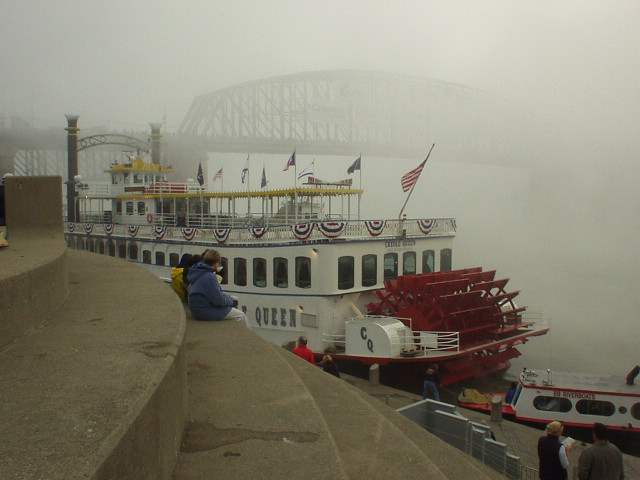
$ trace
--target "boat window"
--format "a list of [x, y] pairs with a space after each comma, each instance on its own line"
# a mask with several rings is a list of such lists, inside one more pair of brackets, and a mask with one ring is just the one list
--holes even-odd
[[612, 416], [615, 412], [615, 407], [612, 403], [607, 401], [591, 400], [582, 399], [577, 402], [576, 406], [576, 410], [581, 414], [587, 415], [608, 416]]
[[156, 211], [155, 213], [159, 214], [168, 213], [172, 213], [171, 204], [172, 203], [168, 200], [164, 200], [161, 202], [156, 202]]
[[338, 288], [341, 290], [349, 289], [354, 287], [354, 256], [344, 256], [338, 258]]
[[557, 412], [569, 412], [572, 408], [572, 404], [570, 400], [566, 398], [557, 397], [549, 396], [536, 396], [533, 401], [534, 406], [537, 410]]
[[165, 264], [165, 253], [163, 252], [156, 252], [155, 259], [155, 264], [164, 266]]
[[122, 214], [122, 201], [117, 201], [116, 204], [116, 210], [117, 214]]
[[179, 255], [176, 253], [171, 253], [169, 256], [169, 266], [172, 267], [177, 267], [179, 264]]
[[72, 237], [67, 237], [66, 242], [67, 240], [67, 247], [72, 248]]
[[222, 280], [221, 284], [224, 285], [228, 284], [228, 276], [227, 271], [228, 273], [228, 259], [225, 257], [221, 257], [221, 266], [223, 271], [222, 276]]
[[198, 214], [208, 214], [208, 205], [206, 202], [202, 201], [203, 202], [197, 202], [195, 206], [195, 213]]
[[146, 264], [151, 264], [151, 251], [147, 250], [143, 250], [142, 259], [143, 263]]
[[377, 284], [377, 255], [373, 254], [369, 254], [362, 257], [362, 286], [368, 287], [373, 286]]
[[133, 204], [133, 202], [126, 202], [126, 214], [129, 215], [133, 215], [134, 211]]
[[234, 284], [240, 286], [246, 286], [247, 282], [247, 263], [245, 258], [234, 258]]
[[295, 278], [296, 286], [300, 288], [311, 288], [311, 259], [308, 257], [296, 257], [295, 264], [296, 271]]
[[91, 252], [95, 252], [95, 243], [93, 239], [89, 239], [87, 244], [88, 246], [88, 250]]
[[133, 243], [129, 245], [129, 259], [133, 260], [137, 260], [138, 258], [138, 248], [136, 244], [134, 243]]
[[266, 263], [266, 259], [262, 258], [253, 258], [253, 285], [259, 287], [266, 287], [267, 280]]
[[138, 214], [145, 214], [145, 203], [143, 202], [137, 202], [137, 210]]
[[440, 271], [452, 271], [452, 250], [448, 248], [440, 250]]
[[104, 242], [100, 241], [98, 241], [98, 253], [103, 254], [105, 253], [105, 249]]
[[275, 286], [279, 288], [288, 288], [288, 259], [280, 257], [275, 257], [273, 263], [273, 272], [274, 276], [273, 281]]
[[398, 253], [387, 253], [384, 257], [384, 280], [395, 279], [398, 275]]
[[635, 419], [640, 420], [640, 403], [635, 403], [631, 408], [630, 412], [631, 412], [632, 417]]
[[113, 241], [109, 239], [108, 244], [108, 252], [109, 256], [115, 257], [115, 245]]
[[422, 252], [422, 273], [430, 273], [434, 272], [435, 254], [434, 250], [426, 250]]
[[408, 252], [403, 252], [403, 275], [408, 275], [416, 273], [416, 252]]
[[136, 183], [142, 183], [143, 179], [143, 176], [140, 174], [135, 174], [133, 178], [135, 184]]
[[118, 245], [118, 257], [121, 258], [126, 258], [126, 244], [122, 243]]

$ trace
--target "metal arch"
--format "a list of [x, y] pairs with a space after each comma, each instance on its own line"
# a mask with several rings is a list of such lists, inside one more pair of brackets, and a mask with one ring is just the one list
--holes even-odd
[[149, 153], [150, 150], [149, 143], [134, 137], [120, 134], [100, 134], [78, 139], [78, 152], [94, 147], [106, 145], [120, 145], [132, 148], [138, 151]]
[[225, 147], [285, 151], [295, 146], [312, 151], [356, 152], [366, 150], [403, 152], [424, 151], [425, 145], [436, 141], [456, 152], [498, 154], [508, 156], [521, 149], [528, 131], [511, 120], [523, 116], [522, 112], [495, 95], [464, 85], [411, 76], [359, 71], [326, 71], [322, 72], [307, 72], [251, 81], [198, 96], [194, 100], [179, 129], [179, 133], [199, 138], [211, 147], [221, 144]]

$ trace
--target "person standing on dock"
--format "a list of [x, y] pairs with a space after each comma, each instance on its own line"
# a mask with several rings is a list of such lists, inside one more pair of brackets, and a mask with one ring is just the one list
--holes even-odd
[[594, 444], [588, 447], [582, 452], [578, 462], [578, 480], [624, 480], [624, 470], [622, 454], [618, 448], [609, 442], [607, 429], [605, 425], [601, 423], [594, 423], [593, 433]]
[[553, 421], [546, 426], [546, 435], [539, 438], [537, 447], [539, 459], [539, 480], [565, 480], [568, 478], [567, 473], [569, 462], [565, 446], [560, 442], [559, 438], [564, 429], [563, 425], [557, 421]]
[[438, 368], [439, 368], [437, 364], [433, 364], [427, 369], [423, 389], [423, 399], [427, 399], [429, 392], [431, 392], [435, 401], [440, 401], [439, 393], [438, 388], [440, 385], [440, 377], [438, 372]]
[[316, 365], [315, 358], [312, 350], [307, 347], [307, 338], [304, 336], [300, 336], [298, 339], [298, 347], [291, 352], [314, 365]]

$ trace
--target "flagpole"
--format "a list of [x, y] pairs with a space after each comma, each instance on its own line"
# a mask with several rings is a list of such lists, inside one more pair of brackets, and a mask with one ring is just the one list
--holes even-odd
[[247, 216], [249, 217], [251, 216], [250, 199], [250, 193], [249, 195], [250, 189], [250, 158], [248, 153], [247, 160], [247, 184], [248, 204], [248, 209]]
[[[410, 191], [399, 214], [399, 220], [403, 219], [402, 218], [402, 214], [414, 189], [416, 184], [419, 179], [419, 177], [418, 177], [412, 186], [411, 190]], [[426, 164], [427, 161], [435, 145], [435, 143], [434, 143], [431, 148], [424, 162]]]
[[[361, 151], [359, 154], [360, 163], [359, 176], [359, 188], [361, 191], [362, 187], [362, 164]], [[361, 194], [359, 194], [358, 197], [358, 220], [362, 219], [361, 218], [361, 213], [360, 209], [361, 203]]]
[[297, 205], [297, 160], [295, 157], [295, 153], [296, 151], [294, 147], [294, 203], [294, 220], [296, 224], [298, 220], [297, 210], [298, 212]]

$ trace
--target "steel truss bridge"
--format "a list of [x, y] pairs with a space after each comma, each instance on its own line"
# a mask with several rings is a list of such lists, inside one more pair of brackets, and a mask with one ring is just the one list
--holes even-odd
[[326, 154], [356, 154], [360, 152], [371, 155], [422, 156], [432, 143], [438, 143], [438, 151], [461, 156], [471, 155], [496, 159], [514, 157], [529, 143], [530, 128], [525, 126], [522, 112], [495, 95], [462, 85], [416, 77], [357, 71], [326, 71], [302, 73], [252, 81], [201, 95], [195, 98], [179, 129], [180, 134], [196, 139], [208, 150], [256, 151], [285, 153], [295, 148], [305, 153]]
[[[251, 81], [197, 96], [188, 110], [177, 134], [164, 135], [163, 160], [180, 169], [182, 162], [192, 169], [194, 160], [206, 152], [290, 153], [295, 147], [299, 153], [325, 155], [357, 155], [422, 158], [432, 143], [437, 143], [439, 157], [445, 160], [502, 164], [533, 163], [537, 141], [545, 130], [527, 113], [497, 95], [459, 84], [410, 76], [360, 71], [325, 71], [301, 73]], [[20, 175], [66, 175], [66, 149], [62, 128], [58, 131], [34, 131], [27, 136], [4, 129], [1, 133], [0, 167], [5, 171], [11, 170]], [[85, 146], [112, 145], [99, 148], [90, 148], [80, 154], [80, 171], [89, 175], [102, 173], [126, 147], [132, 150], [144, 149], [138, 142], [117, 133], [98, 133], [87, 137], [79, 147], [80, 152]], [[148, 133], [137, 133], [136, 137], [148, 140]]]

